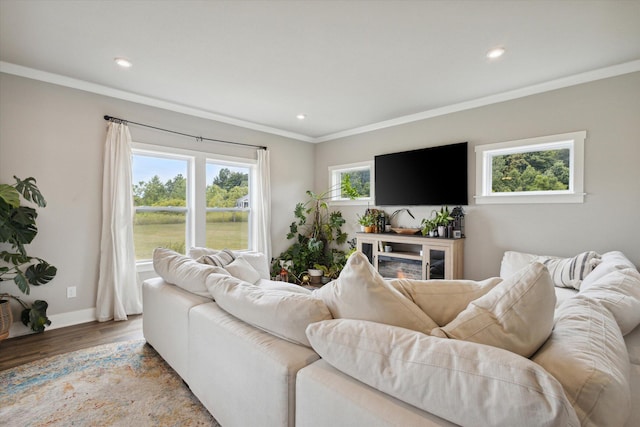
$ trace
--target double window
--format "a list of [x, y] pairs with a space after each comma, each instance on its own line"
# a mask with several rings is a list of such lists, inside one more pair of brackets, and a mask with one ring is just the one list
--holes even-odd
[[582, 203], [584, 198], [583, 181], [584, 149], [585, 131], [476, 146], [476, 204], [500, 203]]
[[152, 258], [153, 248], [166, 247], [185, 254], [190, 246], [205, 246], [218, 249], [226, 248], [238, 250], [251, 249], [252, 209], [253, 195], [251, 181], [255, 173], [255, 161], [214, 155], [209, 153], [138, 144], [134, 144], [132, 163], [132, 177], [135, 212], [133, 229], [136, 259], [139, 263], [147, 262]]

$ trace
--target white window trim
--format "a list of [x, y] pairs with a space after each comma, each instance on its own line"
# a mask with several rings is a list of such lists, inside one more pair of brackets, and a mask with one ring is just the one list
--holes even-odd
[[[328, 188], [333, 190], [331, 191], [329, 203], [331, 205], [343, 206], [350, 205], [363, 205], [372, 204], [374, 200], [375, 189], [374, 176], [374, 161], [366, 161], [364, 162], [352, 163], [348, 164], [338, 165], [328, 167]], [[338, 177], [341, 173], [361, 170], [365, 170], [368, 169], [370, 173], [370, 196], [354, 199], [353, 200], [346, 198], [337, 198], [340, 194]]]
[[[223, 155], [202, 151], [184, 149], [167, 146], [136, 142], [132, 142], [132, 154], [147, 155], [157, 157], [180, 158], [188, 161], [187, 175], [187, 208], [185, 248], [206, 246], [206, 197], [196, 197], [196, 194], [206, 194], [206, 162], [211, 162], [233, 166], [247, 167], [251, 169], [250, 179], [255, 188], [257, 177], [257, 160]], [[152, 260], [141, 260], [136, 262], [137, 272], [153, 271]], [[248, 240], [248, 252], [253, 249], [252, 230], [254, 226], [255, 216], [250, 214]], [[255, 207], [255, 192], [250, 192], [251, 202]], [[189, 209], [190, 205], [194, 209]]]
[[[476, 194], [475, 198], [476, 204], [516, 204], [539, 203], [584, 203], [584, 144], [586, 137], [586, 130], [567, 133], [476, 146]], [[491, 161], [493, 156], [523, 152], [551, 150], [561, 148], [570, 148], [570, 186], [569, 190], [529, 192], [491, 193], [492, 172]]]

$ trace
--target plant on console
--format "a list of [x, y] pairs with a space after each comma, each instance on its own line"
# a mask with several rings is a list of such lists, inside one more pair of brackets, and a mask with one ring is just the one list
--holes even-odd
[[[25, 245], [31, 243], [37, 234], [36, 220], [37, 216], [36, 210], [32, 207], [21, 205], [21, 195], [26, 201], [35, 203], [39, 207], [46, 207], [46, 202], [36, 185], [36, 180], [32, 177], [22, 180], [14, 176], [15, 184], [0, 184], [0, 243], [8, 243], [11, 247], [11, 251], [4, 250], [0, 251], [0, 258], [3, 262], [0, 266], [0, 282], [13, 281], [24, 295], [28, 295], [30, 291], [30, 285], [39, 286], [49, 282], [56, 276], [57, 268], [41, 258], [27, 255]], [[46, 314], [48, 306], [47, 301], [37, 300], [30, 305], [19, 297], [6, 293], [0, 293], [0, 300], [14, 299], [22, 306], [21, 319], [23, 324], [30, 327], [34, 332], [41, 332], [51, 323]]]

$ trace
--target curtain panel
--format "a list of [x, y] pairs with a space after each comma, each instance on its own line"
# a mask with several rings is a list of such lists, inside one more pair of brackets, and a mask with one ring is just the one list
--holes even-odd
[[131, 138], [127, 124], [109, 122], [105, 146], [103, 180], [101, 249], [99, 279], [96, 306], [96, 316], [98, 321], [117, 320], [126, 320], [128, 314], [140, 314], [142, 310], [141, 284], [136, 269], [133, 234], [133, 217], [134, 213], [131, 176]]

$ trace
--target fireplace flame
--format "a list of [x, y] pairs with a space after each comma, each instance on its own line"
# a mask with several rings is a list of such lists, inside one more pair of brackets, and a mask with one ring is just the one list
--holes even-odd
[[406, 277], [403, 271], [402, 270], [398, 270], [397, 274], [397, 278], [400, 279], [405, 279]]

